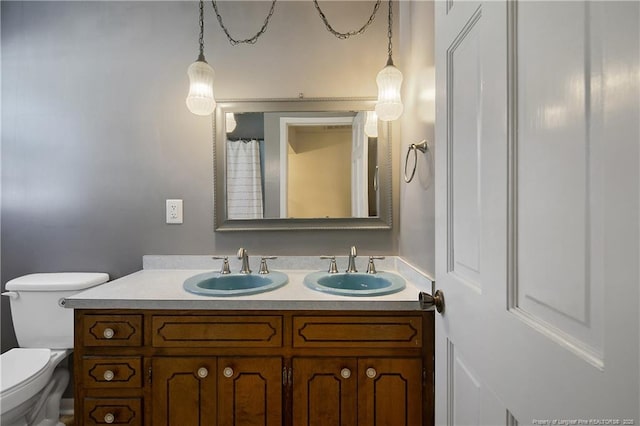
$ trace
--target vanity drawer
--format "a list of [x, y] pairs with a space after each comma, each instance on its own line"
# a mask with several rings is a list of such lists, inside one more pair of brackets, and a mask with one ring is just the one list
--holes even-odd
[[88, 314], [83, 316], [83, 342], [84, 346], [142, 346], [142, 315], [92, 315]]
[[143, 422], [142, 401], [138, 398], [85, 398], [83, 408], [83, 420], [82, 425], [86, 426], [115, 424], [119, 425], [142, 426]]
[[204, 347], [208, 348], [215, 347], [281, 347], [283, 342], [282, 333], [282, 316], [233, 316], [213, 315], [173, 316], [159, 315], [152, 318], [152, 346], [157, 347]]
[[83, 360], [83, 383], [86, 388], [138, 388], [142, 386], [142, 362], [140, 357], [85, 357]]
[[337, 347], [344, 348], [422, 348], [422, 316], [410, 316], [387, 317], [375, 316], [293, 316], [293, 346], [301, 348]]

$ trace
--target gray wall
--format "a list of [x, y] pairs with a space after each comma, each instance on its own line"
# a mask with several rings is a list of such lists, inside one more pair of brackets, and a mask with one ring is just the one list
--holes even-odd
[[[433, 157], [435, 146], [435, 96], [434, 17], [433, 2], [401, 2], [400, 11], [400, 44], [403, 61], [402, 70], [405, 79], [403, 85], [403, 98], [405, 109], [401, 120], [401, 139], [397, 146], [400, 150], [400, 169], [403, 173], [406, 153], [409, 145], [427, 138], [431, 151], [424, 155], [419, 153], [416, 174], [413, 181], [407, 185], [402, 179], [400, 191], [399, 254], [415, 266], [434, 277], [435, 273], [435, 203]], [[409, 166], [413, 166], [413, 158], [410, 158]]]
[[[398, 254], [397, 227], [390, 231], [213, 233], [211, 119], [190, 114], [184, 104], [188, 83], [185, 69], [197, 57], [197, 2], [5, 2], [1, 2], [2, 115], [1, 283], [26, 273], [65, 271], [104, 271], [116, 278], [140, 269], [143, 254], [186, 254], [233, 253], [240, 245], [252, 252], [285, 255], [344, 254], [351, 244], [359, 245], [361, 254]], [[311, 2], [278, 2], [271, 26], [256, 45], [231, 47], [215, 24], [210, 4], [206, 3], [206, 57], [216, 71], [216, 97], [221, 98], [260, 98], [295, 97], [302, 91], [307, 97], [376, 96], [375, 76], [386, 60], [385, 7], [364, 36], [341, 42], [325, 30]], [[266, 2], [221, 3], [220, 8], [231, 31], [241, 37], [249, 36], [260, 24], [269, 6]], [[371, 2], [320, 2], [337, 29], [352, 29], [370, 14]], [[164, 199], [184, 198], [184, 225], [164, 224]], [[16, 346], [6, 300], [2, 301], [2, 350]], [[397, 189], [393, 209], [398, 218]]]

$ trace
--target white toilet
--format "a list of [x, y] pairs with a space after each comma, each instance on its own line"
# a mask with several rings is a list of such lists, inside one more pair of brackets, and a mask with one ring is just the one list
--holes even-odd
[[0, 426], [47, 426], [62, 425], [59, 420], [60, 401], [69, 381], [69, 373], [65, 367], [58, 365], [72, 352], [74, 327], [73, 310], [64, 308], [64, 299], [73, 294], [108, 281], [108, 275], [103, 273], [50, 273], [28, 275], [9, 281], [6, 285], [7, 291], [1, 295], [10, 297], [11, 310], [15, 333], [20, 347], [8, 351], [0, 356]]

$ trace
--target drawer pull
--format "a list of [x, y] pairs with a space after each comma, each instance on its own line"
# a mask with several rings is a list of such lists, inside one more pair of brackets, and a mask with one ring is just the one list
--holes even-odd
[[113, 371], [109, 370], [106, 370], [103, 376], [106, 381], [111, 381], [113, 380], [115, 376]]
[[108, 424], [110, 424], [114, 423], [115, 419], [115, 416], [111, 413], [107, 413], [104, 417], [104, 422]]
[[208, 369], [204, 367], [202, 367], [198, 369], [197, 372], [198, 377], [202, 378], [206, 378], [208, 375]]
[[234, 372], [233, 368], [229, 367], [225, 367], [223, 371], [223, 375], [227, 378], [231, 378], [234, 374]]
[[342, 378], [346, 379], [350, 378], [351, 374], [351, 372], [349, 368], [343, 368], [340, 373]]
[[111, 339], [114, 337], [115, 333], [113, 329], [111, 328], [105, 328], [103, 334], [104, 338], [107, 339]]
[[377, 371], [373, 368], [369, 367], [371, 368], [367, 368], [365, 373], [368, 378], [372, 379], [376, 377], [377, 375]]

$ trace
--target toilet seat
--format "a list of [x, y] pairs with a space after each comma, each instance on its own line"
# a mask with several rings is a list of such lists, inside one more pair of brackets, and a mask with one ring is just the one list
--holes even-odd
[[67, 350], [53, 350], [41, 348], [14, 348], [0, 355], [0, 408], [2, 413], [7, 412], [35, 395], [44, 388], [51, 377], [55, 368], [71, 351]]

